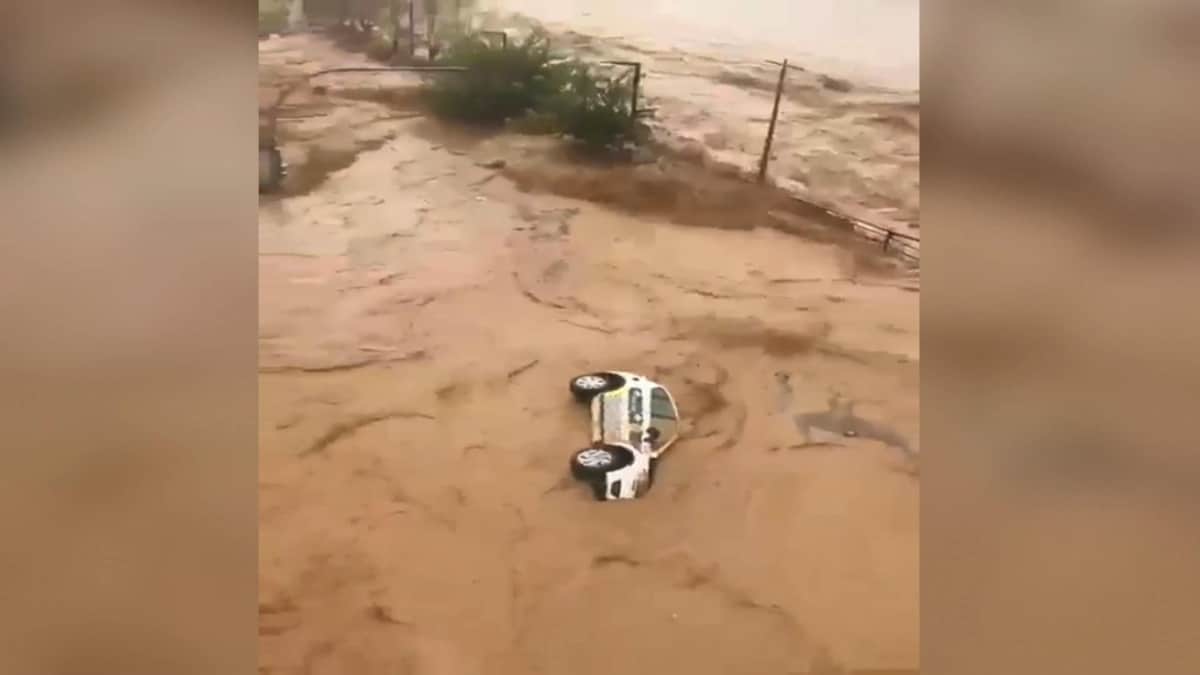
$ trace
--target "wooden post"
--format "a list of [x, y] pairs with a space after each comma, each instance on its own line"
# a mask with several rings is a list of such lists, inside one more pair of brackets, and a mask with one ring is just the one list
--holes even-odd
[[785, 59], [782, 64], [777, 86], [772, 114], [761, 160], [758, 178], [760, 183], [765, 181], [769, 162], [774, 133], [775, 132], [781, 99], [784, 87], [785, 78], [788, 67], [788, 61]]
[[631, 95], [631, 118], [637, 119], [639, 90], [641, 79], [641, 63], [634, 64], [634, 74], [633, 85]]
[[423, 6], [425, 15], [427, 51], [431, 62], [436, 54], [437, 49], [435, 45], [436, 35], [436, 31], [439, 9], [437, 0], [426, 0]]
[[409, 33], [410, 57], [415, 58], [416, 49], [415, 30], [415, 4], [416, 0], [409, 0]]
[[392, 39], [391, 52], [389, 56], [389, 60], [393, 58], [398, 54], [399, 46], [399, 33], [400, 27], [398, 5], [398, 0], [389, 0], [389, 18], [391, 26]]

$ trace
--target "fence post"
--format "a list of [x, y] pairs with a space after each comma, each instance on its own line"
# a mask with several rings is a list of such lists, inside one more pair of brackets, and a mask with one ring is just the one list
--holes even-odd
[[772, 114], [761, 160], [758, 178], [760, 183], [765, 181], [774, 134], [776, 127], [780, 104], [784, 86], [785, 78], [788, 67], [788, 60], [785, 59], [782, 64], [776, 90]]
[[410, 57], [415, 58], [416, 51], [415, 28], [415, 6], [416, 0], [409, 0], [408, 12], [409, 16], [409, 35]]
[[634, 76], [631, 103], [631, 117], [636, 119], [637, 115], [639, 98], [639, 91], [641, 80], [641, 63], [634, 64]]
[[399, 32], [400, 28], [399, 17], [399, 13], [397, 4], [398, 0], [389, 0], [389, 19], [391, 26], [391, 33], [392, 37], [391, 46], [391, 52], [389, 55], [389, 60], [397, 56], [399, 48]]

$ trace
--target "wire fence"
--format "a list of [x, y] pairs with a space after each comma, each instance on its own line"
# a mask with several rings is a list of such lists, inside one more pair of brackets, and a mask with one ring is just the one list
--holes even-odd
[[[812, 207], [823, 211], [826, 216], [852, 228], [857, 233], [867, 239], [880, 242], [883, 250], [893, 253], [919, 264], [920, 254], [920, 239], [912, 235], [897, 231], [893, 228], [871, 222], [859, 217], [844, 213], [834, 208], [816, 203], [794, 194], [793, 198], [803, 202]], [[767, 182], [772, 147], [788, 72], [790, 68], [799, 68], [790, 65], [786, 58], [782, 62], [769, 60], [765, 63], [781, 67], [775, 91], [774, 102], [768, 129], [760, 159], [758, 178], [759, 182]]]

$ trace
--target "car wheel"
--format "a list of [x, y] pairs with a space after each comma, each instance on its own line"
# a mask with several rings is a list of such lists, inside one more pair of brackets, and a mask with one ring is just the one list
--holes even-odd
[[603, 476], [599, 476], [590, 480], [589, 483], [593, 496], [596, 501], [607, 501], [608, 497], [606, 493], [606, 482]]
[[617, 454], [607, 447], [590, 447], [576, 452], [571, 459], [572, 472], [575, 477], [581, 479], [589, 479], [597, 477], [602, 477], [617, 466]]
[[573, 475], [580, 479], [602, 478], [610, 472], [622, 468], [631, 462], [632, 458], [627, 450], [618, 447], [606, 446], [594, 446], [577, 451], [571, 458], [571, 466]]
[[577, 400], [581, 402], [587, 402], [599, 394], [619, 388], [624, 383], [620, 377], [607, 373], [590, 373], [575, 377], [570, 384], [570, 390]]

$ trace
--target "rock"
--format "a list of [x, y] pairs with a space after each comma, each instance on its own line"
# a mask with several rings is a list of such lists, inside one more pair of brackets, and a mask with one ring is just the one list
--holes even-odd
[[497, 170], [505, 168], [507, 164], [506, 160], [500, 159], [496, 159], [486, 162], [482, 162], [477, 165], [483, 168]]

